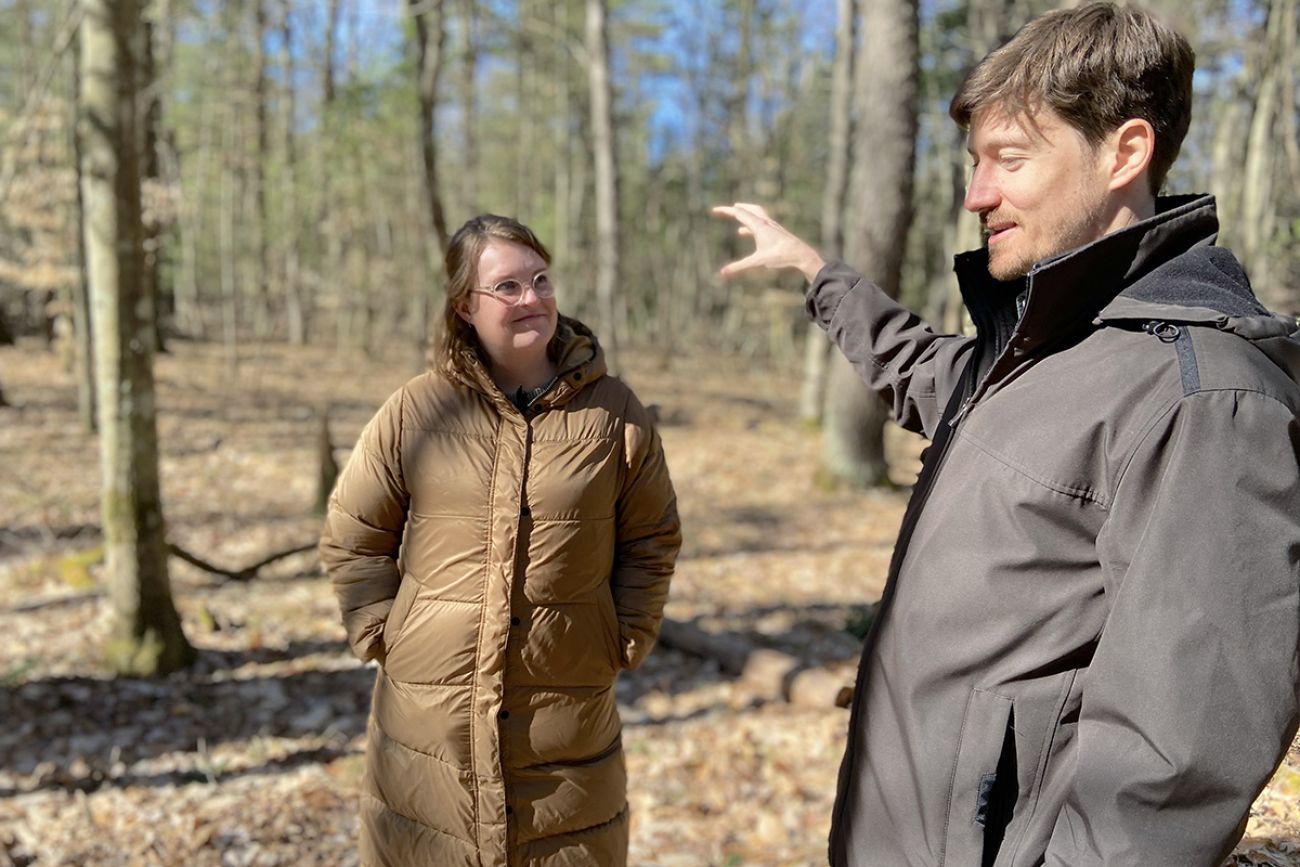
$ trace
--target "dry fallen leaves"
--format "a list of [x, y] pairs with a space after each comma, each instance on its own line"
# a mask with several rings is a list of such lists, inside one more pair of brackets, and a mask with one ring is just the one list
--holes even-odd
[[[106, 626], [96, 558], [98, 485], [94, 440], [76, 430], [74, 385], [53, 356], [36, 350], [0, 348], [6, 394], [20, 408], [0, 410], [0, 705], [0, 864], [135, 865], [354, 865], [355, 804], [372, 672], [346, 654], [332, 596], [310, 553], [279, 562], [250, 584], [224, 583], [173, 559], [173, 585], [187, 632], [202, 653], [195, 669], [155, 682], [109, 680], [97, 661]], [[660, 405], [663, 434], [687, 532], [668, 614], [706, 629], [731, 632], [853, 676], [859, 642], [844, 629], [879, 594], [906, 494], [825, 491], [813, 484], [816, 439], [794, 423], [795, 378], [716, 357], [682, 357], [666, 368], [653, 357], [625, 358], [631, 383], [645, 402]], [[757, 694], [710, 662], [663, 650], [619, 682], [633, 807], [632, 864], [655, 867], [824, 864], [825, 841], [848, 715], [840, 709], [794, 707]], [[316, 410], [328, 404], [340, 459], [376, 406], [413, 371], [405, 357], [367, 360], [310, 350], [247, 346], [238, 379], [224, 374], [219, 347], [178, 343], [158, 364], [163, 486], [171, 539], [217, 563], [238, 565], [314, 537], [319, 524], [311, 516]], [[1256, 804], [1234, 865], [1300, 865], [1300, 763], [1294, 753]], [[896, 434], [890, 440], [902, 476], [913, 464], [917, 443]]]

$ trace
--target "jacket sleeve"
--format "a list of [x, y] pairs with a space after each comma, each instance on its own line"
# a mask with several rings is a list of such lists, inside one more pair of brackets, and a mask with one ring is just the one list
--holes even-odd
[[1114, 486], [1111, 513], [1097, 541], [1111, 607], [1084, 682], [1077, 734], [1077, 767], [1045, 853], [1047, 866], [1140, 865], [1147, 867], [1213, 867], [1222, 863], [1242, 833], [1249, 808], [1286, 751], [1297, 728], [1298, 644], [1300, 629], [1300, 428], [1293, 413], [1281, 402], [1257, 392], [1221, 390], [1186, 395], [1151, 426]]
[[622, 662], [628, 668], [637, 668], [649, 653], [657, 637], [677, 554], [681, 544], [681, 534], [675, 494], [668, 471], [660, 438], [648, 413], [634, 395], [630, 395], [624, 422], [624, 475], [616, 506], [616, 551], [611, 583], [618, 622]]
[[921, 318], [892, 300], [884, 291], [841, 262], [829, 262], [817, 275], [807, 291], [806, 309], [862, 377], [865, 384], [890, 404], [894, 418], [901, 427], [932, 439], [942, 413], [973, 350], [974, 338], [937, 334]]
[[319, 549], [320, 561], [329, 576], [341, 610], [343, 624], [353, 653], [362, 660], [384, 659], [383, 629], [401, 579], [397, 560], [410, 501], [401, 469], [401, 417], [404, 391], [399, 391], [385, 403], [363, 430], [332, 492]]

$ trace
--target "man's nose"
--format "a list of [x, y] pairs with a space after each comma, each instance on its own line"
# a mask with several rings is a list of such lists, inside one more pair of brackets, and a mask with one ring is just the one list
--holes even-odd
[[977, 166], [973, 169], [966, 191], [963, 206], [966, 210], [977, 213], [993, 210], [1000, 202], [1000, 195], [987, 170], [981, 166]]

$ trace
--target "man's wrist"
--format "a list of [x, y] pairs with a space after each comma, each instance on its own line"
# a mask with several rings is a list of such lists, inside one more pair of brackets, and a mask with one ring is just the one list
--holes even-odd
[[826, 261], [815, 251], [809, 250], [808, 254], [800, 264], [799, 269], [804, 275], [807, 281], [812, 284], [817, 275], [826, 266]]

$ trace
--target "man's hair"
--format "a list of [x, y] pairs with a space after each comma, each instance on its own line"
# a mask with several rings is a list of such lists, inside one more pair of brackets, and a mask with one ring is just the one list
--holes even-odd
[[1093, 148], [1128, 119], [1146, 119], [1155, 130], [1155, 150], [1148, 170], [1152, 193], [1158, 192], [1189, 128], [1195, 51], [1181, 34], [1148, 12], [1132, 7], [1119, 7], [1107, 2], [1095, 2], [1076, 8], [1051, 11], [1028, 22], [1008, 42], [985, 57], [966, 77], [950, 104], [949, 115], [965, 130], [975, 114], [987, 108], [998, 108], [1014, 118], [1026, 116], [1046, 105], [1081, 133]]
[[479, 259], [490, 242], [496, 240], [517, 244], [532, 249], [549, 266], [552, 255], [531, 229], [512, 218], [491, 214], [481, 214], [469, 220], [456, 231], [449, 242], [444, 261], [448, 282], [439, 338], [437, 342], [437, 356], [442, 362], [457, 365], [461, 354], [467, 348], [479, 349], [478, 342], [473, 330], [457, 313], [457, 306], [467, 302], [469, 293], [477, 287]]

